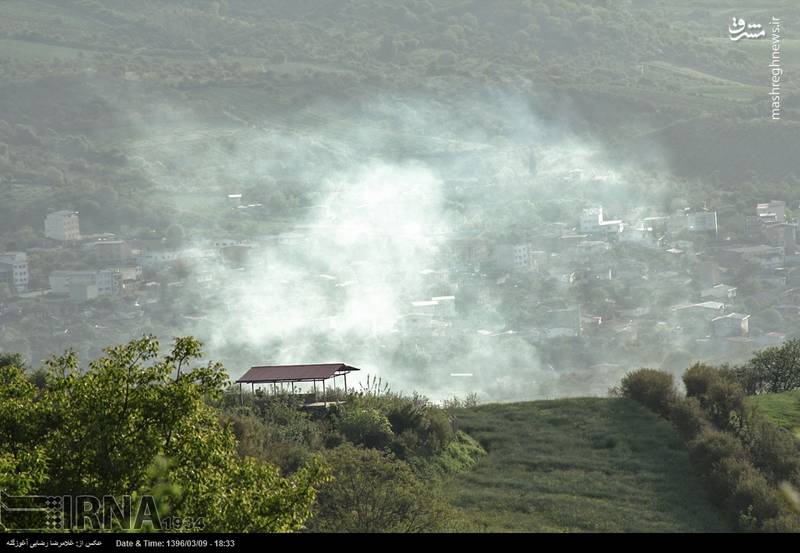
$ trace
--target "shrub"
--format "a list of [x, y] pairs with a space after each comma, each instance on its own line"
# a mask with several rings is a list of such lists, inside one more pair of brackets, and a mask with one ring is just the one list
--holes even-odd
[[685, 440], [690, 440], [697, 436], [708, 424], [698, 399], [694, 397], [688, 397], [675, 403], [670, 416], [671, 420], [678, 431]]
[[777, 484], [782, 481], [790, 481], [796, 479], [796, 475], [800, 474], [800, 447], [790, 432], [776, 427], [756, 411], [751, 410], [747, 414], [745, 425], [740, 433], [740, 437], [745, 445], [754, 465], [764, 473], [772, 484]]
[[467, 394], [464, 398], [460, 398], [457, 396], [452, 397], [454, 398], [444, 400], [442, 403], [443, 408], [450, 410], [476, 407], [479, 403], [478, 396], [475, 392]]
[[426, 433], [425, 440], [427, 446], [431, 452], [436, 452], [440, 451], [455, 438], [452, 420], [445, 410], [437, 408], [432, 408], [427, 412], [428, 426], [428, 432]]
[[407, 430], [412, 430], [419, 433], [424, 429], [425, 415], [425, 406], [418, 402], [408, 401], [398, 401], [387, 411], [387, 417], [391, 425], [392, 430], [398, 435]]
[[781, 514], [782, 508], [781, 499], [777, 492], [747, 458], [744, 450], [736, 438], [727, 433], [716, 430], [705, 430], [689, 444], [691, 460], [705, 477], [710, 498], [715, 504], [723, 508], [739, 527], [744, 530], [758, 530], [768, 521]]
[[719, 428], [730, 428], [736, 430], [741, 423], [740, 420], [744, 415], [746, 409], [744, 392], [738, 384], [718, 378], [711, 382], [705, 395], [705, 408], [710, 420]]
[[[438, 453], [454, 438], [453, 424], [450, 416], [446, 410], [433, 404], [423, 396], [406, 397], [390, 393], [379, 395], [367, 395], [357, 398], [351, 406], [360, 409], [369, 409], [384, 413], [391, 426], [395, 441], [402, 435], [406, 435], [401, 443], [391, 449], [402, 457], [413, 454], [431, 455]], [[408, 434], [414, 434], [413, 440]]]
[[708, 389], [712, 383], [720, 378], [720, 371], [714, 367], [700, 363], [697, 363], [686, 370], [682, 378], [686, 389], [686, 395], [690, 397], [702, 397], [707, 393]]
[[663, 416], [668, 416], [672, 406], [677, 398], [672, 375], [658, 370], [643, 368], [626, 375], [622, 380], [620, 386], [620, 395], [634, 400]]
[[413, 457], [415, 453], [420, 449], [421, 445], [419, 437], [413, 430], [406, 430], [393, 439], [389, 447], [392, 452], [400, 459], [404, 460], [408, 460]]
[[781, 512], [781, 499], [775, 489], [770, 486], [766, 479], [748, 460], [731, 457], [720, 460], [714, 472], [720, 481], [724, 482], [729, 495], [721, 502], [731, 516], [736, 518], [742, 528], [746, 530], [757, 530], [764, 521], [775, 517]]
[[455, 512], [440, 496], [438, 488], [418, 479], [406, 463], [385, 452], [360, 448], [347, 444], [330, 451], [326, 458], [333, 470], [334, 480], [320, 488], [315, 515], [307, 526], [310, 531], [355, 533], [370, 532], [417, 532], [440, 531], [449, 527], [453, 520]]
[[800, 513], [797, 512], [790, 509], [783, 509], [780, 515], [764, 522], [762, 526], [761, 530], [765, 532], [786, 533], [800, 533]]
[[376, 409], [364, 407], [352, 407], [343, 411], [339, 418], [338, 425], [339, 429], [345, 437], [350, 442], [372, 448], [385, 448], [393, 437], [392, 428], [386, 416]]
[[690, 458], [694, 466], [703, 474], [710, 474], [717, 464], [725, 458], [732, 458], [746, 459], [745, 450], [737, 438], [727, 433], [713, 429], [705, 429], [688, 443]]

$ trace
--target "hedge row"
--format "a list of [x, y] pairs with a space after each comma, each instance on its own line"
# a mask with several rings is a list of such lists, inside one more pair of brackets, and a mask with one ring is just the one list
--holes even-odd
[[684, 398], [676, 390], [672, 374], [650, 369], [641, 369], [624, 376], [619, 388], [620, 394], [636, 401], [671, 421], [687, 444], [692, 464], [703, 477], [712, 502], [723, 510], [737, 528], [746, 531], [763, 531], [800, 532], [800, 514], [780, 488], [787, 483], [800, 489], [800, 448], [792, 435], [774, 426], [755, 410], [746, 405], [744, 391], [729, 372], [697, 363], [685, 372], [683, 379], [687, 394]]

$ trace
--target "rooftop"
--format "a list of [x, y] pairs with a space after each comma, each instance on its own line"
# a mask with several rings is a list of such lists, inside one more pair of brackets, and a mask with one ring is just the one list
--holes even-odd
[[241, 377], [235, 382], [240, 383], [297, 382], [323, 380], [360, 370], [342, 363], [324, 364], [287, 365], [269, 366], [253, 366]]
[[735, 313], [729, 313], [729, 314], [715, 318], [711, 321], [714, 322], [725, 319], [731, 319], [743, 321], [749, 319], [750, 315], [749, 314]]

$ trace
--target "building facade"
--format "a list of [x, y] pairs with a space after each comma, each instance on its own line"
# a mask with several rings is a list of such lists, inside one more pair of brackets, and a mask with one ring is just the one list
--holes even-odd
[[62, 241], [76, 241], [80, 240], [79, 220], [79, 215], [77, 212], [62, 210], [47, 215], [45, 219], [45, 236], [52, 239]]
[[0, 255], [0, 280], [8, 283], [18, 294], [27, 291], [29, 282], [29, 273], [27, 255], [21, 252], [9, 252]]
[[119, 289], [120, 273], [110, 270], [100, 270], [96, 271], [88, 270], [80, 270], [72, 271], [60, 270], [51, 272], [49, 279], [50, 286], [53, 293], [59, 294], [70, 295], [72, 285], [95, 285], [97, 295], [116, 295]]

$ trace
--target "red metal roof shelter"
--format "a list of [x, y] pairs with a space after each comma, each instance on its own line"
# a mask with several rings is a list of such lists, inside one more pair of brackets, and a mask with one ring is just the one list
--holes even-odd
[[328, 364], [282, 365], [274, 366], [256, 366], [252, 367], [236, 381], [240, 386], [240, 394], [243, 383], [250, 383], [252, 389], [257, 384], [274, 384], [291, 383], [293, 391], [295, 382], [313, 382], [316, 391], [316, 381], [322, 382], [324, 392], [326, 380], [340, 376], [344, 376], [344, 385], [347, 390], [346, 375], [351, 372], [361, 370], [343, 363], [330, 363]]
[[239, 383], [265, 383], [288, 382], [319, 381], [339, 376], [345, 375], [350, 372], [361, 370], [342, 363], [326, 364], [287, 365], [271, 366], [253, 366], [241, 377], [235, 382]]

